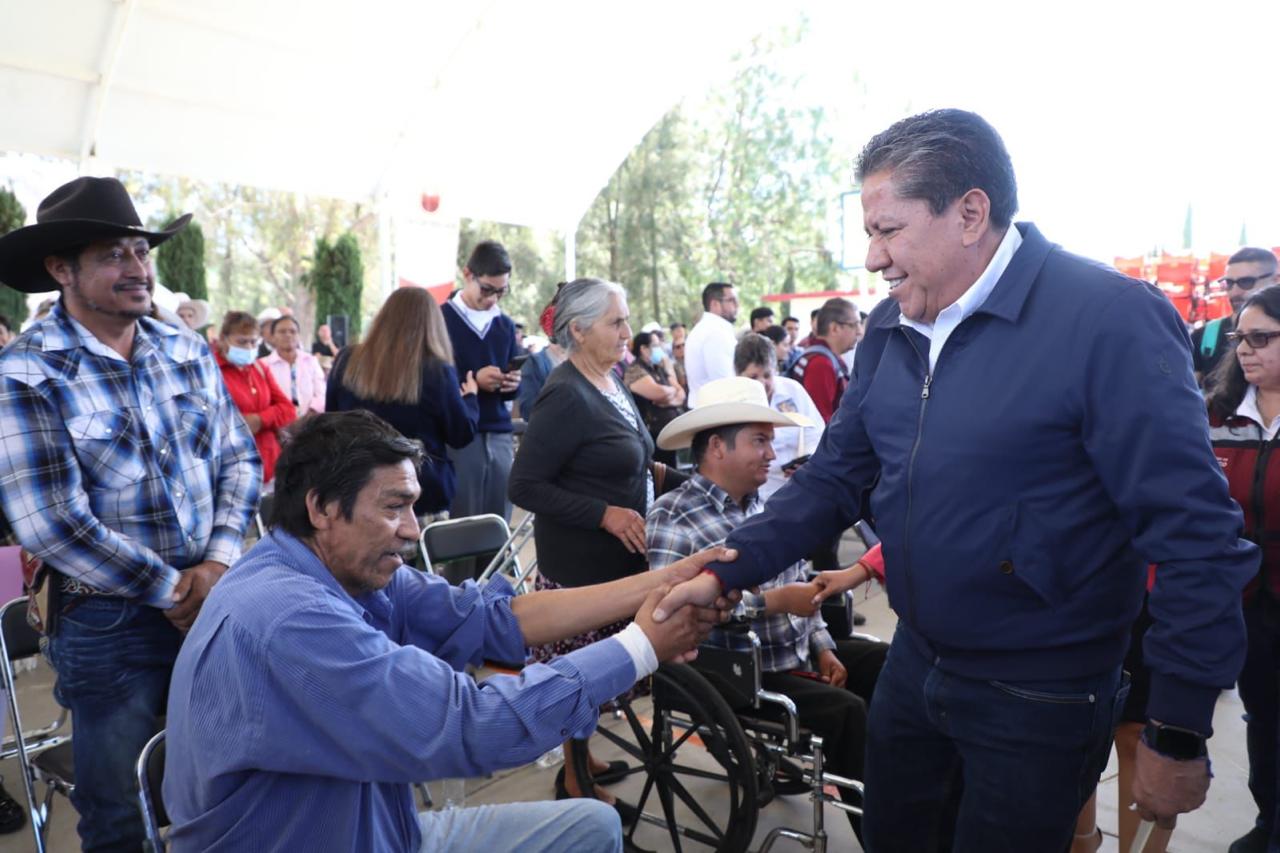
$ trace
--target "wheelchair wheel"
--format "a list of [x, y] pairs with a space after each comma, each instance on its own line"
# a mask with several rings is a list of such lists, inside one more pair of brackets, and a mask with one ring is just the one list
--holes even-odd
[[636, 833], [644, 825], [664, 828], [674, 852], [713, 850], [722, 853], [746, 851], [755, 833], [759, 806], [752, 747], [730, 706], [702, 675], [686, 665], [664, 664], [653, 676], [653, 719], [647, 727], [628, 701], [620, 705], [633, 741], [603, 727], [597, 732], [631, 756], [635, 784], [616, 791], [621, 805], [624, 836], [635, 848], [644, 849], [645, 843]]

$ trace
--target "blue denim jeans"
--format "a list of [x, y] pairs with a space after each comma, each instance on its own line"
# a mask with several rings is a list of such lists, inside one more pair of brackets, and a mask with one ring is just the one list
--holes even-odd
[[160, 727], [160, 718], [164, 715], [171, 672], [182, 637], [159, 610], [118, 597], [63, 595], [60, 621], [48, 644], [47, 655], [56, 672], [55, 699], [72, 713], [76, 785], [72, 800], [81, 818], [77, 827], [84, 851], [139, 851], [144, 835], [137, 802], [134, 765], [145, 743]]
[[623, 849], [620, 819], [616, 810], [603, 802], [590, 799], [572, 799], [561, 801], [527, 802], [428, 812], [418, 815], [423, 836], [421, 853], [436, 853], [509, 850], [525, 853], [558, 853], [563, 850], [578, 853], [620, 853]]
[[1009, 682], [975, 680], [948, 673], [923, 654], [900, 627], [878, 681], [870, 710], [867, 752], [864, 833], [868, 853], [931, 853], [945, 847], [954, 817], [953, 851], [1057, 853], [1068, 850], [1078, 812], [1093, 792], [1106, 763], [1127, 690], [1119, 666], [1103, 674], [1080, 678]]

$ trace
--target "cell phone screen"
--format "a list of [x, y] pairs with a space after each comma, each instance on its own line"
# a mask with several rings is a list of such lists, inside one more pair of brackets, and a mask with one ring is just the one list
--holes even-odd
[[505, 371], [509, 373], [519, 371], [524, 363], [528, 360], [529, 356], [527, 355], [517, 355], [512, 358], [507, 365]]

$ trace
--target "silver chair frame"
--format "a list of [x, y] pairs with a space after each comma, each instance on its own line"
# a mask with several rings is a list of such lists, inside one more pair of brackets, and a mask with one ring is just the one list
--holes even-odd
[[537, 565], [536, 557], [526, 565], [522, 565], [519, 554], [533, 535], [533, 514], [529, 513], [512, 532], [505, 519], [495, 514], [489, 514], [437, 521], [424, 526], [419, 537], [419, 551], [425, 571], [435, 574], [433, 562], [426, 543], [430, 531], [484, 519], [499, 522], [508, 536], [478, 578], [477, 583], [483, 585], [496, 574], [506, 576], [517, 595], [532, 591], [531, 580]]
[[165, 742], [166, 732], [162, 729], [153, 736], [144, 747], [136, 761], [135, 771], [139, 794], [138, 798], [144, 826], [145, 842], [151, 853], [163, 853], [167, 846], [161, 834], [158, 811], [155, 805], [157, 795], [162, 796], [162, 792], [153, 791], [149, 770], [150, 762], [156, 750]]
[[[75, 784], [58, 776], [47, 773], [33, 763], [38, 754], [70, 742], [71, 737], [66, 735], [49, 737], [46, 731], [35, 743], [28, 743], [23, 736], [15, 736], [12, 754], [18, 758], [28, 807], [28, 814], [38, 853], [46, 853], [46, 838], [54, 795], [60, 793], [70, 798]], [[9, 717], [16, 733], [25, 733], [17, 700], [14, 668], [10, 653], [9, 641], [2, 627], [10, 611], [16, 608], [26, 611], [28, 598], [24, 596], [10, 601], [0, 608], [0, 654], [3, 658], [2, 680], [7, 697]], [[44, 798], [38, 801], [34, 785], [38, 781], [45, 785]]]

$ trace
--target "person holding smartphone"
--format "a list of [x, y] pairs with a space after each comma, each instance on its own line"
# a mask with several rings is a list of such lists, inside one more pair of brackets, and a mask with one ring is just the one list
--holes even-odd
[[488, 240], [477, 244], [462, 272], [464, 284], [444, 305], [443, 312], [459, 377], [474, 374], [478, 394], [479, 416], [476, 438], [460, 449], [449, 448], [449, 457], [457, 471], [457, 490], [450, 508], [452, 518], [492, 513], [510, 521], [511, 505], [507, 498], [508, 480], [513, 458], [513, 428], [507, 402], [515, 398], [520, 382], [519, 365], [511, 369], [514, 358], [520, 354], [514, 323], [498, 306], [509, 290], [512, 265], [506, 249], [497, 241]]

